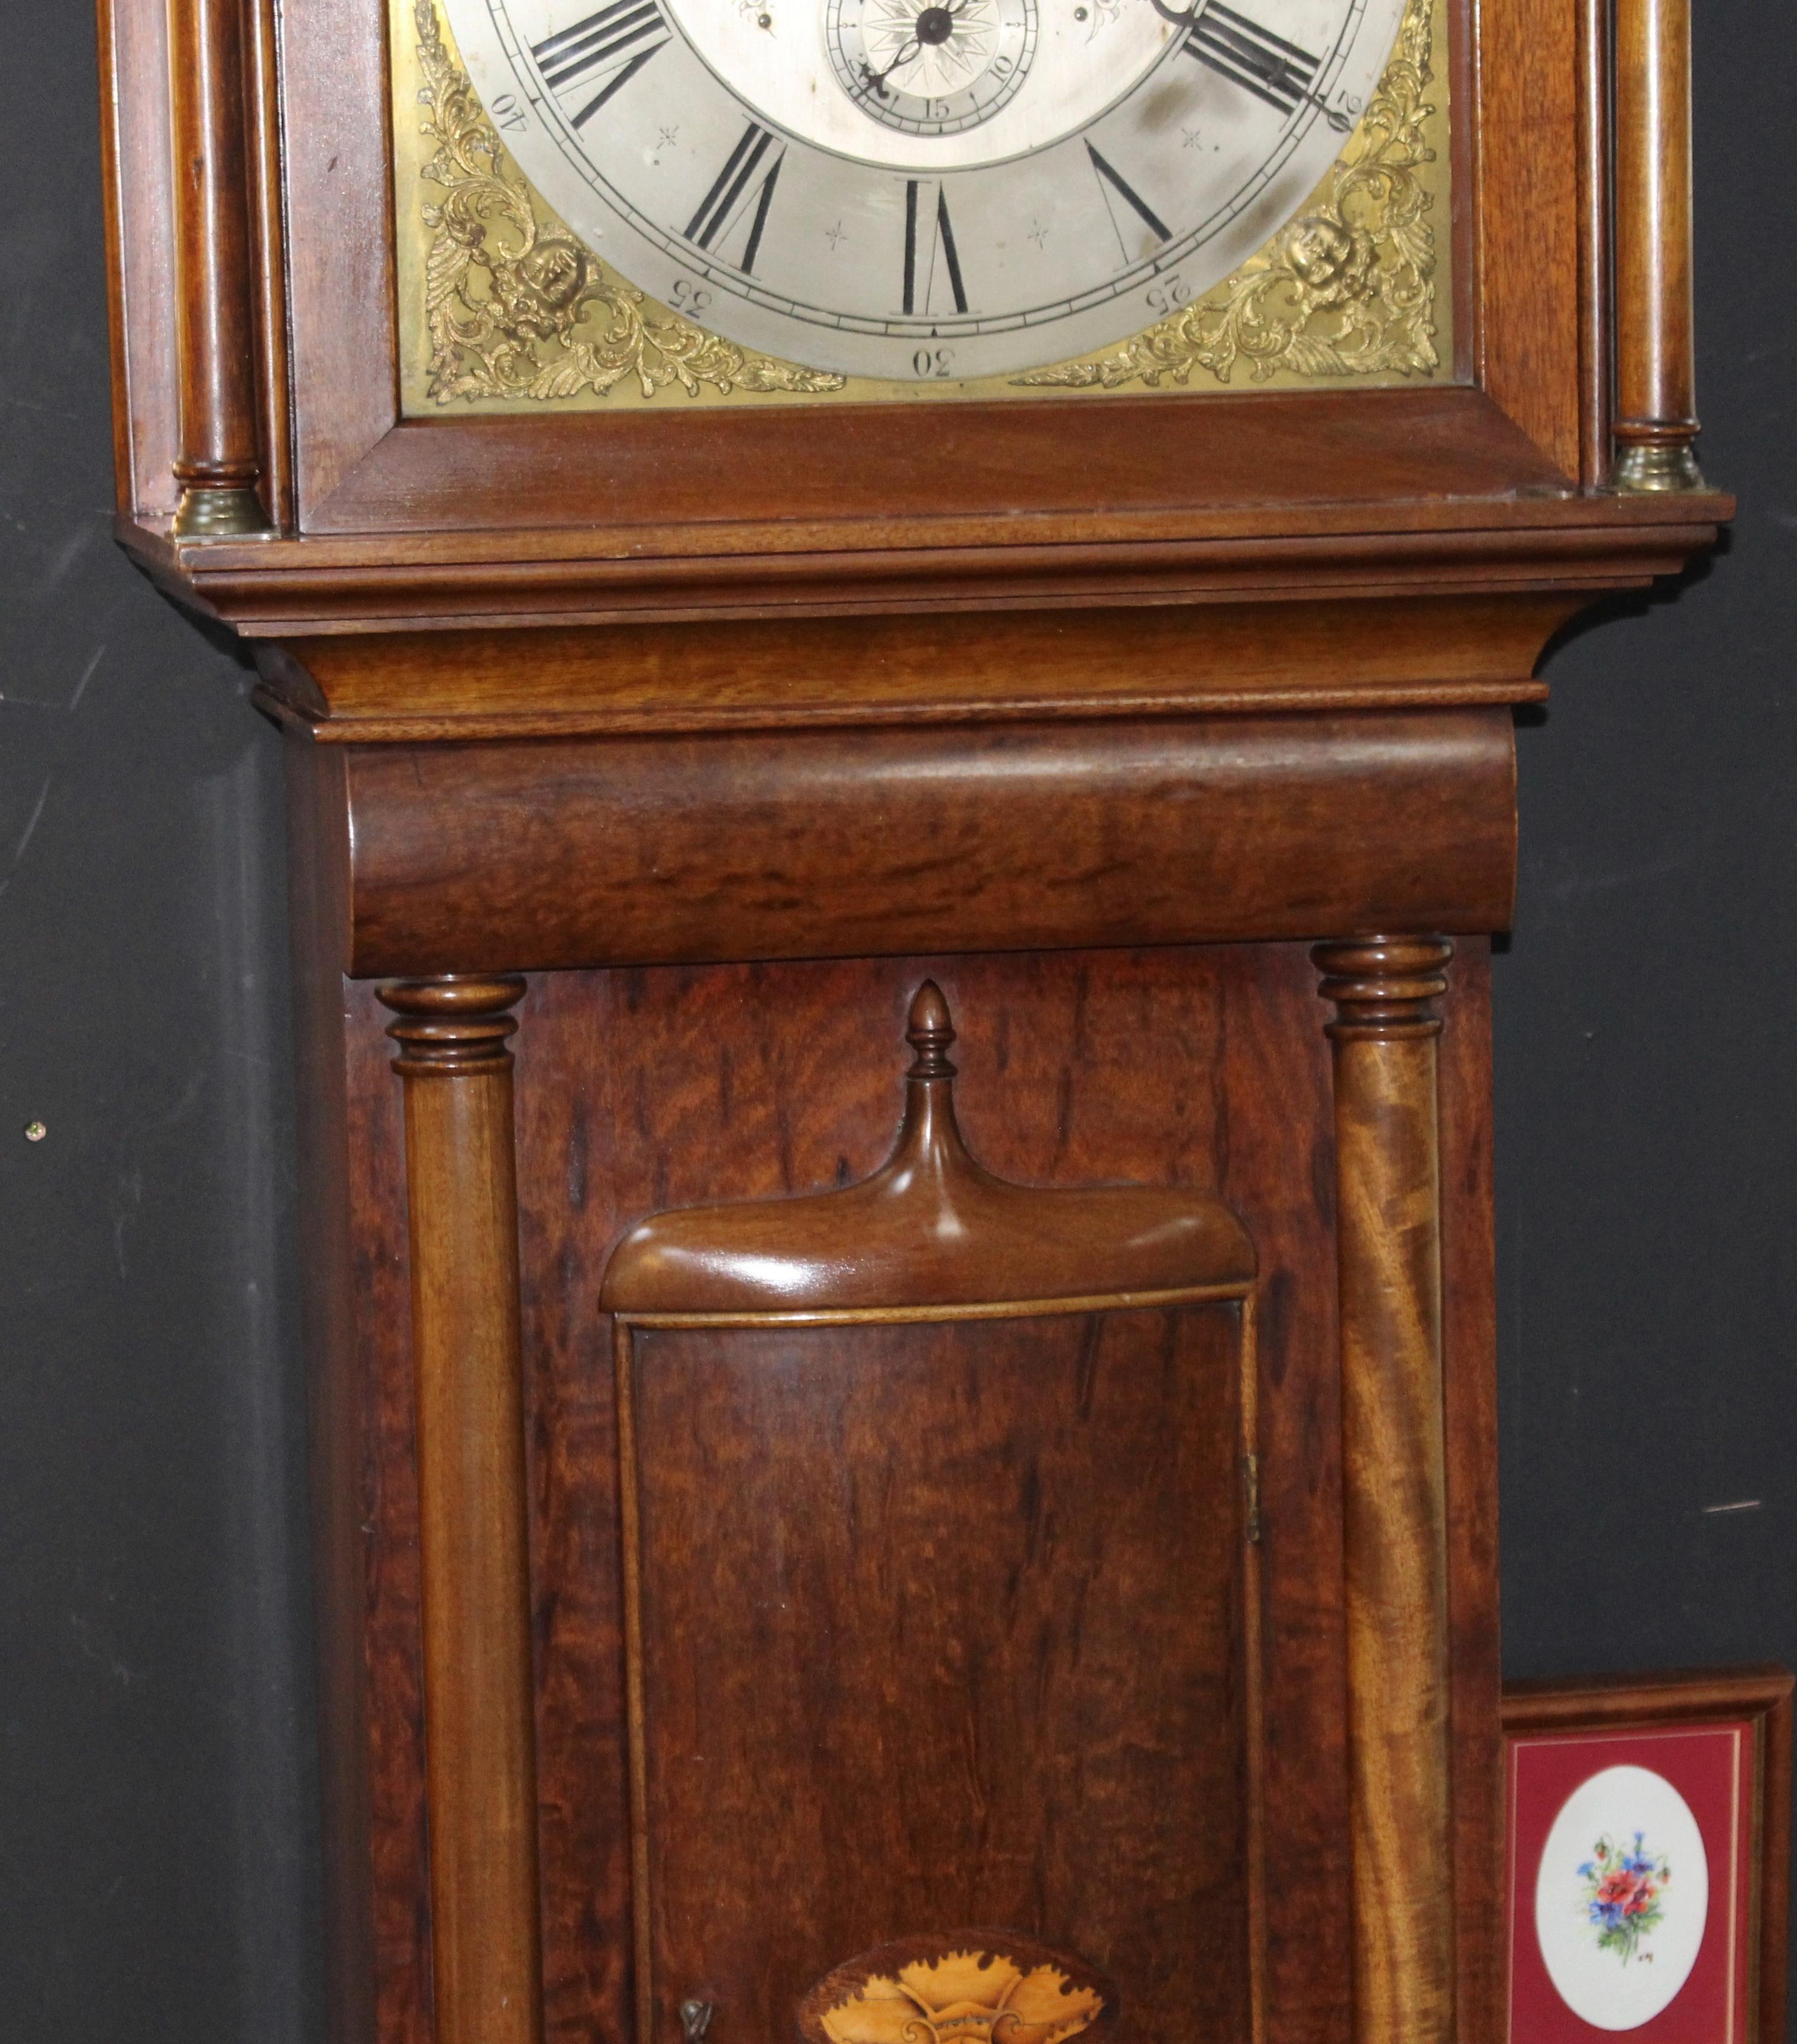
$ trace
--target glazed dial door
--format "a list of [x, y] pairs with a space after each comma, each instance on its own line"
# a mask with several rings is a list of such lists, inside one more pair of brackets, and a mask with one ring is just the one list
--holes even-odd
[[891, 379], [950, 379], [1010, 373], [1117, 341], [1207, 288], [1291, 217], [1340, 149], [1388, 58], [1401, 0], [1202, 0], [1187, 14], [1153, 0], [444, 0], [476, 87], [523, 169], [588, 245], [638, 287], [733, 340], [822, 369]]

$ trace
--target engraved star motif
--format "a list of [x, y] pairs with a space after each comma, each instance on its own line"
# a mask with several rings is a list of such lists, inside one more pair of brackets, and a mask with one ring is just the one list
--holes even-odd
[[1183, 147], [1188, 149], [1199, 146], [1201, 140], [1201, 133], [1197, 128], [1186, 128], [1182, 129]]
[[825, 237], [829, 242], [833, 251], [843, 240], [847, 238], [845, 230], [840, 221], [824, 231]]
[[1032, 226], [1027, 238], [1035, 242], [1039, 249], [1045, 246], [1050, 231], [1038, 221], [1033, 220]]
[[677, 125], [671, 126], [663, 126], [658, 131], [658, 147], [672, 147], [677, 144], [678, 128]]

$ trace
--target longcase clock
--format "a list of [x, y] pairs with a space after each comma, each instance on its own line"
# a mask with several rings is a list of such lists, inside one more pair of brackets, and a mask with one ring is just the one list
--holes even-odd
[[1730, 513], [1694, 459], [1686, 0], [102, 0], [121, 542], [177, 601], [244, 637], [289, 760], [334, 2044], [1496, 2044], [1502, 1990], [1487, 939], [1510, 920], [1516, 861], [1512, 722], [1548, 640], [1594, 597], [1677, 571]]

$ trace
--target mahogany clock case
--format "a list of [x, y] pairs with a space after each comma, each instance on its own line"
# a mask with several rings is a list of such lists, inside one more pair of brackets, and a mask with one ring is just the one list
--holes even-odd
[[[271, 2040], [312, 2034], [310, 1842], [298, 1535], [275, 1359], [282, 1353], [284, 1018], [267, 943], [279, 929], [273, 736], [237, 698], [242, 670], [179, 620], [93, 540], [93, 511], [106, 497], [99, 251], [83, 241], [90, 185], [90, 51], [79, 12], [35, 6], [25, 16], [43, 63], [2, 71], [33, 314], [0, 336], [13, 413], [6, 501], [5, 846], [21, 851], [0, 905], [17, 993], [6, 1024], [13, 1135], [0, 1152], [13, 1222], [0, 1239], [12, 1333], [29, 1390], [9, 1404], [7, 1493], [26, 1573], [10, 1696], [13, 1865], [2, 1968], [21, 2037], [217, 2034]], [[1501, 1150], [1513, 1199], [1505, 1238], [1516, 1345], [1507, 1351], [1509, 1646], [1523, 1666], [1668, 1663], [1797, 1651], [1776, 1630], [1794, 1604], [1777, 1509], [1704, 1519], [1703, 1504], [1776, 1496], [1789, 1449], [1775, 1223], [1784, 1194], [1781, 951], [1763, 941], [1788, 892], [1776, 646], [1780, 473], [1780, 355], [1760, 344], [1790, 325], [1789, 267], [1768, 263], [1755, 213], [1789, 159], [1780, 17], [1726, 5], [1700, 22], [1711, 468], [1746, 486], [1749, 511], [1726, 574], [1558, 653], [1553, 723], [1522, 740], [1529, 842], [1516, 948], [1500, 965]], [[852, 1062], [879, 1097], [851, 1165], [876, 1163], [891, 1132], [907, 973], [883, 985]], [[962, 1028], [963, 1120], [994, 1166], [1028, 1166], [992, 1127], [987, 1005], [936, 960]], [[367, 1015], [368, 1092], [391, 1139], [394, 1109]], [[1657, 1505], [1615, 1541], [1617, 1501], [1638, 1485]], [[534, 997], [521, 1009], [520, 1096], [529, 1099]], [[378, 1262], [371, 1271], [402, 1314], [404, 1287]], [[35, 1113], [50, 1132], [29, 1146], [16, 1132]], [[141, 1171], [142, 1203], [114, 1205]], [[1135, 1089], [1103, 1073], [1106, 1103]]]
[[1664, 29], [1649, 82], [1683, 79], [1679, 0], [1629, 0], [1611, 137], [1603, 15], [1567, 0], [1499, 0], [1454, 13], [1456, 363], [1419, 386], [925, 408], [402, 417], [380, 10], [348, 1], [121, 0], [104, 10], [121, 537], [167, 587], [250, 639], [289, 760], [334, 2034], [345, 2044], [521, 2044], [605, 2035], [760, 2044], [791, 2017], [845, 2044], [887, 1965], [945, 2023], [1008, 2028], [966, 1967], [1060, 1996], [1085, 2029], [1264, 2044], [1475, 2044], [1502, 2015], [1487, 938], [1509, 922], [1516, 873], [1513, 712], [1549, 638], [1592, 597], [1677, 569], [1730, 510], [1695, 472], [1678, 94], [1631, 116], [1641, 22]]

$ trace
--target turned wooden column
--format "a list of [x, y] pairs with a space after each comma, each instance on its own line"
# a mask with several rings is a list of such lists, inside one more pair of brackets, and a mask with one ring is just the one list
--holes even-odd
[[1699, 490], [1705, 485], [1691, 448], [1699, 430], [1695, 409], [1695, 339], [1692, 298], [1692, 210], [1690, 0], [1616, 0], [1614, 13], [1614, 156], [1616, 371], [1614, 486], [1626, 490]]
[[388, 1032], [402, 1047], [394, 1066], [404, 1083], [421, 1538], [436, 2044], [539, 2044], [541, 2018], [537, 1845], [510, 1036], [521, 978], [466, 976], [388, 984], [379, 997], [398, 1016]]
[[1450, 1797], [1441, 1238], [1437, 1088], [1438, 1013], [1452, 945], [1434, 938], [1373, 938], [1316, 946], [1323, 997], [1334, 1004], [1333, 1049], [1348, 1659], [1355, 2033], [1361, 2044], [1449, 2044], [1453, 2033], [1453, 1885]]
[[245, 122], [243, 0], [167, 0], [175, 179], [179, 447], [173, 474], [183, 488], [173, 528], [180, 540], [229, 539], [264, 534], [269, 522], [256, 489], [260, 471]]

